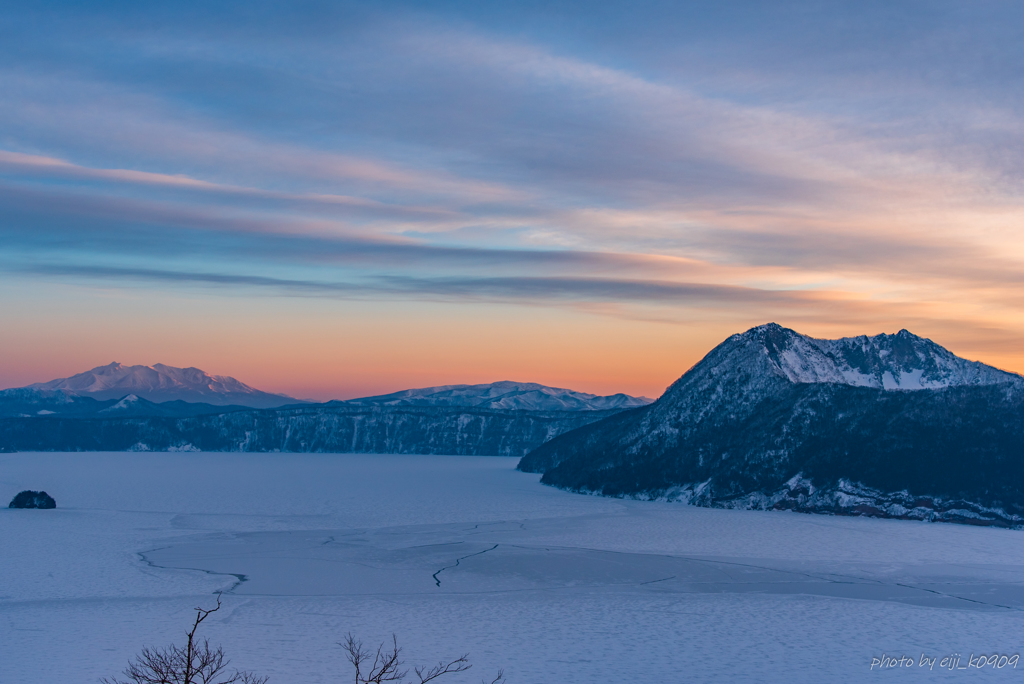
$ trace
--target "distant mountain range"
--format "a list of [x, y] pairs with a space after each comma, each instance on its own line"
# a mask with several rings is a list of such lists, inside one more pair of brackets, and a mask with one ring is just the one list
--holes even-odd
[[184, 401], [205, 403], [220, 406], [240, 405], [256, 408], [271, 408], [303, 402], [285, 395], [262, 392], [231, 377], [211, 375], [197, 368], [178, 368], [162, 364], [127, 366], [115, 362], [70, 377], [29, 385], [22, 389], [66, 392], [99, 400], [120, 399], [130, 394], [152, 402]]
[[[530, 383], [501, 382], [485, 385], [457, 385], [410, 390], [377, 397], [313, 404], [258, 391], [231, 378], [212, 376], [197, 369], [178, 369], [162, 365], [129, 367], [113, 364], [65, 379], [0, 392], [0, 450], [110, 450], [323, 451], [521, 456], [554, 436], [608, 416], [626, 407], [644, 405], [651, 400], [623, 395], [604, 397]], [[168, 401], [167, 397], [188, 397]], [[233, 400], [238, 404], [217, 404]]]
[[647, 405], [654, 400], [644, 397], [634, 397], [624, 394], [601, 396], [531, 383], [502, 381], [488, 384], [468, 385], [452, 385], [406, 390], [390, 394], [350, 400], [349, 404], [374, 404], [384, 406], [455, 406], [488, 409], [529, 410], [542, 411], [582, 411], [623, 409]]
[[[0, 416], [47, 415], [51, 413], [80, 416], [112, 408], [80, 400], [91, 399], [101, 402], [124, 399], [130, 395], [138, 398], [130, 410], [139, 415], [192, 415], [209, 411], [195, 411], [180, 407], [155, 407], [170, 402], [187, 402], [226, 407], [272, 408], [309, 403], [286, 395], [263, 392], [231, 377], [211, 375], [197, 368], [177, 368], [162, 364], [128, 366], [112, 363], [73, 376], [0, 392]], [[390, 394], [329, 403], [390, 406], [439, 406], [493, 409], [548, 411], [604, 411], [636, 407], [651, 403], [651, 399], [620, 394], [601, 396], [531, 383], [503, 381], [488, 384], [443, 386], [406, 390]]]
[[786, 508], [806, 511], [1014, 525], [1024, 522], [1024, 377], [955, 356], [941, 346], [903, 330], [896, 334], [821, 341], [771, 323], [728, 338], [672, 385], [654, 404], [623, 412], [555, 438], [521, 459], [520, 470], [543, 473], [542, 482], [577, 491], [610, 495], [683, 500], [697, 505], [737, 508]]

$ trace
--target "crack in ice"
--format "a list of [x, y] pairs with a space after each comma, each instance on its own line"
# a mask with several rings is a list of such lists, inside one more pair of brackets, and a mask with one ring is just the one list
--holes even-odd
[[148, 558], [145, 554], [173, 547], [161, 547], [143, 552], [137, 552], [140, 559], [150, 567], [160, 569], [199, 571], [211, 575], [231, 576], [237, 579], [235, 583], [225, 590], [220, 590], [213, 592], [214, 594], [231, 593], [250, 578], [245, 574], [221, 572], [214, 571], [201, 568], [197, 568], [173, 566], [162, 566], [155, 563]]
[[458, 566], [462, 560], [475, 556], [483, 554], [498, 548], [499, 544], [496, 543], [493, 547], [482, 551], [467, 555], [457, 559], [454, 565], [446, 566], [436, 572], [432, 575], [437, 587], [442, 586], [438, 575], [445, 570], [454, 568]]

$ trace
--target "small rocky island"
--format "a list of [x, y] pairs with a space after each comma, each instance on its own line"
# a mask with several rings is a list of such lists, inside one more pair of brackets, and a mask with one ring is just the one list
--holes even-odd
[[26, 490], [17, 494], [9, 504], [9, 508], [36, 509], [52, 509], [56, 508], [56, 501], [44, 491], [36, 491]]

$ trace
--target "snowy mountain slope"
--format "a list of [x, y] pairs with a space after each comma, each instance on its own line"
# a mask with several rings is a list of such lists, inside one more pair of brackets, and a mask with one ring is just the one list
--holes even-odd
[[82, 396], [67, 390], [46, 390], [19, 388], [0, 391], [0, 418], [26, 418], [35, 417], [84, 419], [88, 418], [133, 417], [182, 417], [234, 411], [250, 408], [237, 405], [217, 406], [207, 403], [176, 401], [159, 403], [151, 402], [134, 395], [128, 395], [120, 399], [99, 400], [89, 396]]
[[[932, 342], [904, 332], [894, 335], [818, 341], [771, 323], [728, 338], [673, 384], [655, 404], [622, 413], [555, 438], [524, 457], [518, 468], [544, 474], [542, 482], [566, 488], [615, 495], [664, 496], [671, 491], [690, 492], [679, 497], [707, 506], [759, 507], [776, 496], [793, 477], [808, 477], [819, 491], [836, 491], [840, 480], [879, 490], [887, 501], [897, 491], [976, 502], [980, 507], [1005, 506], [1024, 514], [1024, 384], [1019, 376], [958, 358]], [[830, 512], [843, 512], [842, 504], [835, 504]], [[837, 493], [834, 501], [852, 500]]]
[[143, 401], [136, 394], [129, 394], [114, 404], [99, 411], [98, 413], [105, 414], [123, 413], [131, 411]]
[[454, 385], [405, 390], [391, 394], [355, 399], [348, 403], [385, 405], [389, 406], [458, 406], [489, 409], [558, 411], [603, 410], [631, 408], [649, 404], [652, 400], [645, 397], [633, 397], [623, 394], [601, 396], [538, 384], [502, 381], [493, 383], [476, 385]]
[[66, 415], [75, 415], [93, 413], [105, 405], [92, 399], [79, 396], [67, 390], [39, 390], [18, 388], [0, 391], [0, 417], [17, 416], [50, 415], [58, 413]]
[[239, 405], [215, 405], [208, 403], [177, 400], [158, 403], [149, 401], [134, 394], [130, 394], [95, 413], [95, 418], [150, 417], [185, 417], [226, 413], [249, 410], [251, 407]]
[[930, 340], [916, 336], [904, 329], [893, 335], [862, 336], [829, 340], [812, 338], [774, 324], [767, 324], [733, 337], [728, 342], [750, 342], [763, 346], [773, 366], [791, 381], [801, 383], [828, 382], [893, 390], [916, 390], [967, 385], [986, 385], [1021, 380], [1021, 376], [996, 369], [981, 363], [960, 358]]
[[231, 377], [211, 375], [197, 368], [177, 368], [162, 364], [127, 366], [115, 362], [66, 378], [30, 385], [25, 388], [52, 391], [62, 390], [101, 400], [122, 398], [129, 394], [154, 402], [180, 401], [199, 402], [217, 405], [239, 405], [257, 408], [270, 408], [302, 402], [287, 396], [262, 392]]

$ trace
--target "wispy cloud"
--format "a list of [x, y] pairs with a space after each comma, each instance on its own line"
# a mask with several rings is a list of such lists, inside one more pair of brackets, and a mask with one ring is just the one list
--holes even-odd
[[549, 300], [560, 302], [656, 302], [698, 307], [707, 306], [790, 304], [821, 301], [820, 293], [775, 291], [708, 284], [650, 280], [630, 280], [603, 278], [539, 277], [447, 277], [417, 278], [398, 276], [372, 276], [360, 282], [304, 280], [237, 274], [192, 272], [124, 267], [44, 264], [28, 266], [12, 266], [5, 270], [64, 277], [127, 281], [131, 280], [225, 286], [266, 288], [282, 295], [355, 297], [393, 296], [461, 301], [518, 301], [535, 302]]
[[[127, 169], [113, 169], [95, 168], [76, 164], [57, 158], [0, 150], [0, 169], [17, 174], [22, 178], [37, 176], [51, 178], [108, 181], [119, 184], [154, 186], [176, 190], [192, 190], [204, 193], [255, 199], [277, 200], [300, 205], [321, 205], [387, 216], [413, 215], [435, 220], [460, 216], [456, 211], [441, 207], [425, 207], [386, 203], [367, 198], [325, 193], [294, 193], [207, 181], [181, 174], [175, 175]], [[364, 173], [359, 176], [402, 182], [410, 180], [399, 174]]]

